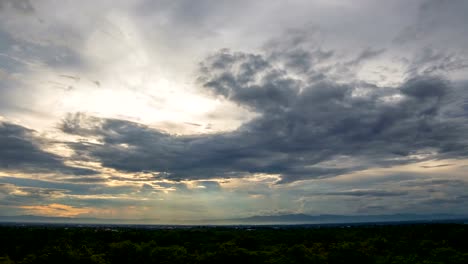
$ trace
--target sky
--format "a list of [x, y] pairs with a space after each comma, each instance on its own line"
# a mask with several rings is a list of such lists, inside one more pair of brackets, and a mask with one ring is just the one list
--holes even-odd
[[221, 219], [294, 213], [351, 215], [468, 213], [468, 15], [468, 0], [360, 0], [352, 1], [326, 0], [236, 0], [102, 0], [98, 1], [18, 0], [0, 0], [0, 215], [28, 215], [127, 219], [154, 219], [159, 221]]

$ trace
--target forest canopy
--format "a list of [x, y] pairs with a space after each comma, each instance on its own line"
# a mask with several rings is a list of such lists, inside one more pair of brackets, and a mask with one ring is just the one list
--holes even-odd
[[0, 227], [0, 263], [132, 263], [300, 263], [468, 263], [468, 226], [451, 224], [419, 225], [316, 228], [289, 227], [285, 228], [259, 227], [251, 228], [199, 227], [167, 229], [154, 229], [111, 227], [43, 227], [35, 226], [24, 227], [8, 226]]

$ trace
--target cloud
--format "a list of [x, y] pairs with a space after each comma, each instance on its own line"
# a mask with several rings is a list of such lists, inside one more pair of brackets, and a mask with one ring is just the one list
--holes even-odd
[[395, 191], [375, 190], [353, 190], [349, 191], [331, 192], [330, 192], [322, 194], [316, 194], [319, 195], [342, 196], [348, 196], [367, 197], [384, 197], [401, 196], [409, 194], [407, 193], [409, 192], [401, 191]]
[[200, 77], [200, 81], [204, 82], [204, 86], [214, 94], [248, 107], [257, 111], [274, 111], [289, 107], [297, 97], [300, 88], [299, 83], [285, 75], [285, 72], [275, 68], [262, 56], [253, 54], [237, 53], [232, 53], [227, 50], [223, 50], [206, 60], [202, 66], [202, 71], [204, 75]]
[[424, 74], [447, 74], [456, 71], [460, 71], [466, 69], [468, 66], [468, 60], [466, 56], [467, 54], [456, 54], [460, 52], [451, 51], [443, 48], [436, 49], [429, 47], [425, 47], [415, 52], [411, 63], [408, 67], [407, 74], [410, 76], [414, 76]]
[[406, 95], [419, 99], [423, 100], [427, 98], [432, 98], [439, 99], [443, 97], [448, 91], [449, 83], [442, 79], [435, 77], [423, 77], [419, 78], [411, 79], [405, 83], [405, 85], [401, 88], [401, 92]]
[[360, 0], [356, 2], [291, 0], [287, 2], [271, 1], [157, 0], [75, 2], [0, 0], [0, 114], [7, 120], [15, 120], [16, 124], [4, 122], [0, 125], [0, 169], [6, 176], [0, 177], [0, 185], [12, 190], [2, 201], [27, 206], [60, 204], [77, 207], [135, 207], [169, 215], [175, 211], [213, 212], [223, 215], [230, 206], [232, 214], [289, 208], [296, 212], [302, 195], [322, 194], [323, 198], [312, 195], [302, 211], [356, 212], [356, 207], [368, 213], [414, 209], [428, 199], [457, 200], [466, 187], [461, 167], [467, 157], [468, 101], [466, 70], [468, 63], [465, 0], [374, 1]]
[[375, 49], [368, 48], [366, 49], [365, 49], [354, 59], [350, 61], [345, 63], [345, 66], [349, 67], [358, 65], [365, 61], [370, 59], [376, 57], [385, 52], [385, 49], [373, 50]]
[[123, 182], [113, 185], [109, 185], [105, 183], [92, 181], [84, 183], [79, 181], [76, 182], [64, 180], [60, 178], [54, 179], [47, 179], [41, 180], [37, 179], [13, 177], [9, 176], [2, 176], [0, 179], [0, 183], [11, 184], [22, 188], [41, 189], [49, 189], [60, 190], [71, 195], [92, 195], [115, 194], [124, 194], [136, 191], [138, 190], [139, 186], [130, 184]]
[[41, 138], [35, 136], [35, 131], [26, 128], [15, 124], [4, 122], [0, 122], [0, 145], [2, 146], [0, 150], [0, 168], [6, 170], [17, 170], [23, 172], [35, 172], [33, 173], [55, 172], [67, 174], [86, 175], [95, 174], [96, 172], [90, 169], [74, 167], [65, 165], [62, 157], [45, 151], [41, 149], [41, 145], [45, 143]]
[[44, 216], [63, 217], [75, 217], [81, 215], [86, 214], [92, 211], [92, 208], [80, 207], [75, 207], [63, 204], [51, 203], [53, 204], [41, 205], [24, 205], [19, 207], [29, 214]]
[[[63, 121], [61, 128], [63, 132], [100, 139], [100, 144], [74, 143], [70, 145], [79, 155], [96, 159], [105, 166], [128, 172], [148, 171], [158, 173], [158, 177], [176, 180], [242, 177], [255, 173], [280, 174], [283, 183], [306, 179], [329, 177], [373, 167], [384, 167], [433, 159], [466, 157], [466, 119], [453, 119], [440, 112], [451, 102], [446, 99], [456, 91], [451, 82], [440, 76], [415, 76], [396, 87], [381, 87], [357, 81], [337, 82], [331, 78], [315, 79], [307, 78], [308, 73], [320, 71], [314, 66], [305, 71], [296, 71], [305, 64], [289, 57], [294, 56], [288, 48], [283, 55], [281, 49], [275, 51], [276, 55], [246, 53], [223, 50], [203, 60], [198, 80], [209, 95], [231, 101], [256, 113], [258, 117], [231, 132], [208, 135], [176, 136], [162, 132], [141, 124], [115, 119], [102, 119], [81, 114], [70, 115]], [[325, 164], [340, 157], [354, 157], [354, 163], [343, 166]], [[314, 56], [317, 52], [308, 52], [303, 56]], [[375, 56], [379, 51], [366, 56]], [[296, 62], [299, 66], [290, 65]]]
[[0, 11], [2, 11], [4, 9], [9, 7], [12, 8], [17, 11], [27, 14], [33, 13], [35, 11], [34, 7], [29, 0], [0, 0]]
[[[465, 26], [467, 19], [464, 11], [467, 10], [468, 6], [467, 2], [463, 0], [455, 0], [451, 1], [441, 0], [426, 0], [421, 3], [414, 24], [409, 26], [397, 37], [397, 41], [405, 42], [421, 40], [422, 39], [428, 39], [438, 38], [438, 41], [445, 41], [440, 37], [455, 37], [459, 40], [464, 38], [464, 35], [456, 36], [456, 34], [468, 32]], [[465, 38], [463, 42], [464, 42], [468, 39]], [[449, 46], [453, 44], [452, 42]]]
[[0, 206], [18, 206], [30, 204], [40, 204], [46, 201], [56, 199], [64, 196], [67, 191], [63, 189], [55, 189], [52, 187], [46, 188], [22, 186], [18, 186], [10, 183], [0, 183], [0, 197], [1, 199]]

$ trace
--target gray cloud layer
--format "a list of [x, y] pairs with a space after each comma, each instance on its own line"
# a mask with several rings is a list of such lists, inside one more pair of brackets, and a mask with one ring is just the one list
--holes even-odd
[[34, 8], [30, 1], [28, 0], [0, 0], [0, 10], [4, 9], [5, 8], [12, 8], [21, 12], [26, 13], [32, 13], [34, 12]]
[[[331, 55], [320, 55], [317, 50], [309, 51], [303, 49], [300, 58], [291, 49], [277, 50], [264, 54], [255, 54], [223, 50], [206, 59], [201, 65], [199, 80], [207, 93], [232, 101], [261, 115], [230, 133], [211, 135], [179, 136], [169, 135], [139, 124], [115, 119], [99, 119], [78, 114], [69, 116], [62, 124], [62, 130], [68, 133], [99, 138], [102, 144], [77, 143], [70, 146], [81, 156], [99, 160], [105, 166], [129, 172], [151, 171], [161, 172], [160, 176], [172, 179], [194, 179], [238, 177], [254, 173], [280, 174], [283, 182], [331, 176], [366, 168], [408, 163], [431, 159], [467, 157], [467, 143], [465, 135], [468, 131], [466, 118], [450, 118], [443, 110], [451, 104], [450, 98], [461, 91], [454, 88], [450, 81], [438, 76], [413, 76], [398, 87], [381, 87], [361, 82], [339, 83], [328, 77], [326, 71], [320, 72], [322, 78], [315, 78], [320, 70], [313, 64], [319, 60], [327, 60]], [[340, 157], [351, 157], [360, 161], [344, 166], [324, 164]], [[353, 62], [377, 55], [383, 51], [364, 51]]]
[[[146, 0], [58, 1], [0, 0], [0, 121], [0, 140], [0, 207], [55, 203], [119, 208], [126, 204], [157, 214], [165, 210], [170, 216], [175, 208], [201, 216], [198, 207], [220, 212], [257, 213], [259, 209], [272, 212], [343, 212], [360, 213], [466, 211], [466, 160], [468, 152], [468, 85], [466, 74], [468, 63], [467, 0], [326, 1], [292, 0], [288, 1]], [[209, 112], [191, 113], [210, 96], [229, 109], [243, 108], [241, 114], [219, 107]], [[255, 173], [278, 174], [282, 179], [275, 186], [276, 176], [247, 177]], [[186, 134], [230, 130], [242, 121], [250, 120], [234, 130], [209, 134]], [[152, 125], [177, 133], [186, 133], [179, 136], [155, 129]], [[61, 156], [65, 143], [72, 149]], [[423, 162], [414, 166], [396, 166]]]
[[53, 172], [83, 175], [87, 175], [97, 173], [92, 170], [68, 166], [64, 164], [63, 158], [59, 156], [45, 151], [40, 148], [40, 144], [44, 142], [39, 138], [34, 136], [34, 131], [21, 126], [9, 123], [0, 122], [0, 169], [17, 170], [24, 172], [34, 173]]

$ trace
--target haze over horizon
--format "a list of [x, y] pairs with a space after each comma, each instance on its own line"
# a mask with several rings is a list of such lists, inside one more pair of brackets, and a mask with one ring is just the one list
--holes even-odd
[[168, 0], [102, 1], [0, 0], [0, 216], [29, 215], [85, 218], [186, 220], [229, 219], [261, 215], [296, 214], [378, 215], [403, 214], [468, 214], [468, 16], [468, 0], [376, 1], [298, 0], [286, 1]]

